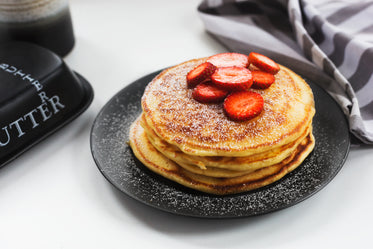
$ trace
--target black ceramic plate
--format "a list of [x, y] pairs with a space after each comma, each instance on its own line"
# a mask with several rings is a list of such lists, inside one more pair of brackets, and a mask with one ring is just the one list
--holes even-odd
[[157, 175], [152, 172], [136, 159], [127, 143], [128, 139], [129, 127], [141, 112], [140, 100], [145, 87], [158, 72], [155, 72], [140, 79], [127, 86], [114, 96], [103, 108], [96, 118], [91, 131], [91, 149], [93, 157], [99, 169], [109, 182], [121, 191], [141, 202], [156, 208], [176, 214], [199, 217], [216, 218], [244, 217], [267, 213], [291, 206], [304, 200], [317, 192], [328, 184], [340, 170], [348, 154], [350, 143], [348, 127], [344, 116], [339, 107], [325, 91], [313, 83], [308, 81], [314, 93], [316, 105], [316, 115], [313, 122], [313, 131], [316, 141], [315, 149], [297, 169], [280, 180], [264, 188], [240, 194], [225, 196], [215, 196], [191, 190]]

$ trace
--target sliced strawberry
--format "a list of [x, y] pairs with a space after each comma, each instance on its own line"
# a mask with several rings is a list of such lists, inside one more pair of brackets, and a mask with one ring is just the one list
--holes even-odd
[[211, 80], [218, 86], [230, 91], [241, 91], [248, 90], [251, 86], [253, 81], [252, 80], [252, 75], [250, 70], [246, 68], [234, 66], [232, 67], [221, 67], [217, 68], [217, 69], [211, 77]]
[[259, 115], [263, 109], [264, 103], [263, 97], [258, 93], [250, 91], [245, 91], [243, 92], [233, 92], [225, 99], [224, 104], [224, 109], [228, 117], [236, 121], [243, 121], [251, 119]]
[[279, 65], [269, 58], [268, 57], [258, 53], [252, 52], [249, 55], [249, 62], [251, 63], [260, 69], [271, 74], [276, 74], [280, 69]]
[[192, 95], [194, 99], [202, 103], [217, 103], [223, 101], [226, 96], [227, 96], [229, 92], [214, 85], [211, 81], [207, 81], [200, 84], [195, 88], [194, 89]]
[[218, 67], [227, 67], [232, 66], [247, 67], [249, 64], [248, 56], [243, 54], [237, 53], [220, 53], [209, 57], [207, 61], [213, 64]]
[[194, 87], [205, 80], [210, 78], [210, 77], [214, 72], [216, 69], [216, 65], [215, 67], [212, 63], [206, 62], [199, 65], [195, 68], [190, 71], [187, 75], [187, 81], [188, 87], [192, 88]]
[[253, 83], [251, 87], [253, 88], [260, 89], [265, 89], [272, 85], [274, 83], [275, 79], [274, 75], [271, 74], [263, 71], [251, 71], [253, 78]]

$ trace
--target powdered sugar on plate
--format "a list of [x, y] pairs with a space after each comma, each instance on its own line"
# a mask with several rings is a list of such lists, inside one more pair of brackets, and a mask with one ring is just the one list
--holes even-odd
[[319, 191], [331, 181], [342, 167], [349, 151], [350, 141], [347, 123], [342, 112], [332, 98], [321, 88], [309, 81], [315, 96], [316, 112], [313, 123], [313, 132], [316, 142], [315, 149], [298, 168], [280, 180], [266, 187], [240, 194], [224, 196], [215, 196], [188, 189], [174, 182], [168, 180], [150, 171], [136, 159], [127, 143], [130, 126], [141, 113], [141, 97], [146, 86], [159, 72], [156, 72], [140, 79], [129, 85], [113, 97], [104, 107], [98, 115], [93, 125], [91, 135], [91, 148], [93, 157], [100, 171], [116, 188], [137, 200], [152, 207], [176, 214], [190, 216], [209, 218], [221, 218], [242, 217], [263, 214], [289, 207], [306, 199]]

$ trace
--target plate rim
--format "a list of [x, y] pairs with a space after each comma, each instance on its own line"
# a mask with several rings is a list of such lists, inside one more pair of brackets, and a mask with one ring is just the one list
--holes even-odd
[[[348, 128], [348, 125], [346, 117], [337, 103], [327, 91], [315, 83], [311, 81], [311, 84], [316, 86], [320, 90], [327, 94], [330, 99], [338, 106], [339, 110], [343, 115], [347, 130], [348, 133], [346, 139], [348, 139], [345, 153], [339, 164], [339, 165], [333, 173], [328, 175], [328, 180], [323, 182], [318, 188], [296, 200], [286, 205], [276, 208], [252, 214], [238, 215], [220, 215], [202, 216], [197, 214], [181, 213], [168, 209], [162, 206], [153, 205], [150, 203], [140, 198], [129, 191], [126, 191], [115, 181], [102, 169], [93, 149], [93, 133], [100, 118], [106, 110], [116, 99], [119, 96], [128, 90], [128, 88], [132, 87], [136, 84], [140, 83], [146, 79], [154, 77], [165, 69], [161, 69], [145, 75], [128, 84], [113, 95], [103, 106], [93, 121], [90, 132], [90, 147], [92, 156], [96, 166], [107, 181], [118, 190], [122, 193], [147, 206], [169, 213], [188, 217], [203, 218], [222, 219], [250, 217], [262, 215], [282, 210], [293, 206], [311, 197], [317, 193], [330, 183], [341, 170], [349, 154], [351, 145], [351, 134]], [[227, 196], [244, 195], [247, 193], [257, 192], [267, 187], [265, 186], [255, 190]], [[202, 193], [204, 195], [219, 198], [218, 196]], [[187, 187], [181, 186], [185, 189]], [[166, 181], [170, 181], [167, 178]], [[309, 84], [309, 82], [305, 81]]]

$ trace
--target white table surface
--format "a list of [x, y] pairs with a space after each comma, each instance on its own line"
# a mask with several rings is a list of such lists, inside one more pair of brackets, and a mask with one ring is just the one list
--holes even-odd
[[266, 215], [248, 218], [221, 220], [210, 220], [178, 216], [154, 209], [136, 201], [118, 191], [108, 183], [98, 170], [92, 158], [89, 145], [90, 128], [95, 117], [104, 104], [123, 87], [148, 73], [192, 58], [206, 56], [226, 50], [205, 32], [196, 10], [200, 0], [163, 0], [111, 1], [71, 0], [70, 4], [76, 37], [76, 45], [73, 50], [65, 59], [68, 65], [88, 79], [95, 90], [95, 98], [89, 109], [75, 121], [0, 170], [0, 248], [162, 248], [307, 248], [372, 248], [373, 198], [373, 148], [352, 148], [344, 167], [332, 182], [314, 196], [292, 207]]

